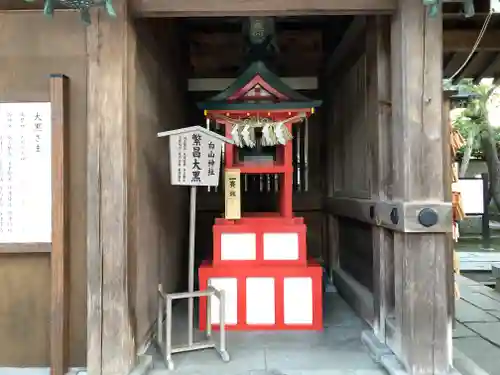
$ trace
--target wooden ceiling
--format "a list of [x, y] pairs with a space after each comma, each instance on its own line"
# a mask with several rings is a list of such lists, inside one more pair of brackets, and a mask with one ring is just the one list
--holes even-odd
[[[352, 20], [353, 16], [295, 16], [295, 17], [277, 17], [278, 43], [280, 52], [274, 63], [277, 73], [283, 76], [315, 76], [320, 73], [325, 62], [339, 42]], [[182, 18], [186, 33], [185, 37], [189, 51], [190, 77], [208, 77], [212, 78], [235, 77], [244, 63], [245, 42], [241, 30], [241, 18], [237, 17]], [[445, 77], [450, 77], [461, 67], [468, 58], [489, 10], [489, 0], [474, 0], [476, 13], [474, 17], [464, 18], [460, 4], [452, 3], [444, 3], [443, 14], [444, 41], [443, 72]], [[500, 77], [500, 15], [492, 16], [482, 41], [460, 73], [455, 75], [456, 79], [467, 77], [478, 80], [484, 77]], [[41, 9], [44, 0], [36, 0], [32, 3], [27, 3], [23, 0], [0, 0], [0, 9]]]
[[[445, 78], [449, 78], [469, 59], [464, 68], [454, 78], [471, 78], [478, 80], [485, 77], [500, 78], [500, 14], [492, 16], [482, 40], [470, 58], [468, 59], [489, 11], [489, 0], [475, 0], [476, 15], [467, 19], [462, 13], [461, 4], [447, 3], [443, 9], [443, 73]], [[273, 65], [277, 73], [283, 76], [316, 76], [320, 74], [328, 57], [338, 44], [354, 18], [350, 16], [310, 16], [306, 17], [277, 17], [277, 39], [280, 52]], [[241, 30], [241, 19], [237, 17], [226, 17], [222, 18], [206, 18], [184, 19], [190, 58], [190, 76], [199, 78], [206, 77], [216, 78], [235, 77], [244, 63], [245, 42]]]
[[[285, 17], [277, 19], [277, 43], [279, 52], [273, 62], [273, 69], [282, 76], [314, 76], [318, 75], [323, 65], [325, 51], [332, 48], [327, 45], [331, 41], [330, 46], [336, 44], [352, 20], [350, 16], [327, 17], [323, 16], [312, 16], [308, 17]], [[198, 78], [207, 77], [216, 78], [235, 77], [244, 65], [245, 53], [245, 39], [241, 30], [241, 18], [210, 18], [208, 19], [191, 19], [184, 21], [189, 51], [191, 69], [190, 76]]]
[[[489, 0], [474, 0], [475, 14], [472, 18], [466, 18], [460, 14], [461, 9], [459, 4], [449, 4], [447, 8], [447, 12], [444, 16], [443, 25], [446, 34], [444, 39], [443, 72], [444, 77], [449, 78], [453, 76], [455, 81], [465, 78], [472, 78], [477, 81], [487, 77], [491, 77], [496, 79], [500, 79], [500, 15], [492, 15], [480, 43], [477, 47], [474, 53], [471, 54], [474, 45], [486, 20], [489, 9]], [[457, 72], [463, 65], [463, 67], [457, 74]]]

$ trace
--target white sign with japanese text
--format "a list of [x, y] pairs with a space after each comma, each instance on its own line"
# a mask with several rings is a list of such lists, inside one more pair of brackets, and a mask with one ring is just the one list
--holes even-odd
[[52, 198], [51, 155], [51, 103], [42, 102], [0, 103], [0, 243], [50, 243], [52, 239]]
[[191, 186], [218, 186], [221, 160], [222, 141], [203, 132], [199, 131], [192, 131], [170, 136], [170, 162], [171, 182], [174, 185]]

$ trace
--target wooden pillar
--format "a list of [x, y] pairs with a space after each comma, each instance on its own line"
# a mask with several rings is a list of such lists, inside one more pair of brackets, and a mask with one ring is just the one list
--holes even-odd
[[52, 118], [52, 239], [51, 268], [51, 322], [50, 349], [51, 375], [65, 375], [69, 365], [69, 259], [68, 191], [68, 170], [69, 166], [68, 151], [69, 134], [68, 130], [69, 104], [69, 81], [67, 77], [60, 75], [52, 75], [50, 79], [50, 95]]
[[[437, 17], [430, 17], [421, 0], [399, 0], [398, 9], [393, 17], [391, 34], [392, 106], [393, 193], [393, 199], [408, 202], [433, 202], [444, 205], [445, 191], [443, 174], [449, 172], [444, 170], [442, 136], [442, 23], [441, 10]], [[451, 317], [448, 310], [448, 273], [446, 255], [448, 244], [446, 233], [416, 233], [394, 232], [395, 283], [395, 321], [397, 339], [393, 349], [410, 375], [446, 374], [449, 369], [451, 360]]]
[[[390, 75], [390, 18], [383, 16], [374, 16], [369, 18], [367, 23], [366, 42], [368, 89], [368, 123], [370, 127], [371, 151], [371, 199], [380, 201], [393, 199], [390, 189], [392, 182], [392, 157], [390, 141], [391, 109], [389, 104], [391, 100]], [[385, 325], [387, 316], [391, 313], [394, 303], [393, 237], [392, 232], [381, 226], [373, 226], [373, 275], [374, 315], [373, 328], [376, 336], [381, 342], [385, 342]]]
[[127, 1], [120, 1], [115, 4], [116, 18], [109, 17], [102, 9], [92, 14], [92, 23], [88, 28], [87, 40], [88, 62], [88, 146], [87, 171], [88, 207], [87, 247], [88, 313], [87, 327], [88, 333], [87, 367], [89, 375], [121, 375], [129, 373], [135, 361], [135, 352], [132, 325], [133, 318], [129, 310], [129, 288], [127, 274], [127, 230], [128, 156], [127, 152], [128, 138], [129, 109], [131, 84], [129, 73], [135, 60], [135, 32], [129, 20]]

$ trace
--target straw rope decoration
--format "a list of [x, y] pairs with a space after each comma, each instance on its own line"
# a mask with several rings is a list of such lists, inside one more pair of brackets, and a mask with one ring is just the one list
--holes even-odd
[[262, 128], [262, 137], [260, 142], [263, 147], [269, 146], [284, 145], [289, 141], [293, 139], [293, 137], [286, 125], [302, 121], [305, 119], [305, 114], [300, 114], [281, 121], [275, 122], [268, 118], [260, 118], [256, 116], [242, 119], [235, 119], [221, 115], [216, 115], [215, 118], [232, 125], [231, 135], [237, 147], [245, 147], [254, 148], [257, 144], [255, 133], [255, 128]]

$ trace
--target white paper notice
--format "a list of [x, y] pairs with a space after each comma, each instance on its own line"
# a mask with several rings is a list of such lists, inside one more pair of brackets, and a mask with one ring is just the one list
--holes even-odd
[[46, 102], [40, 103], [0, 103], [0, 243], [51, 243], [52, 232], [51, 223], [52, 218], [51, 171], [51, 104]]
[[170, 136], [170, 156], [171, 182], [173, 185], [196, 186], [218, 186], [219, 182], [222, 143], [223, 142], [202, 132], [198, 132], [194, 131]]

